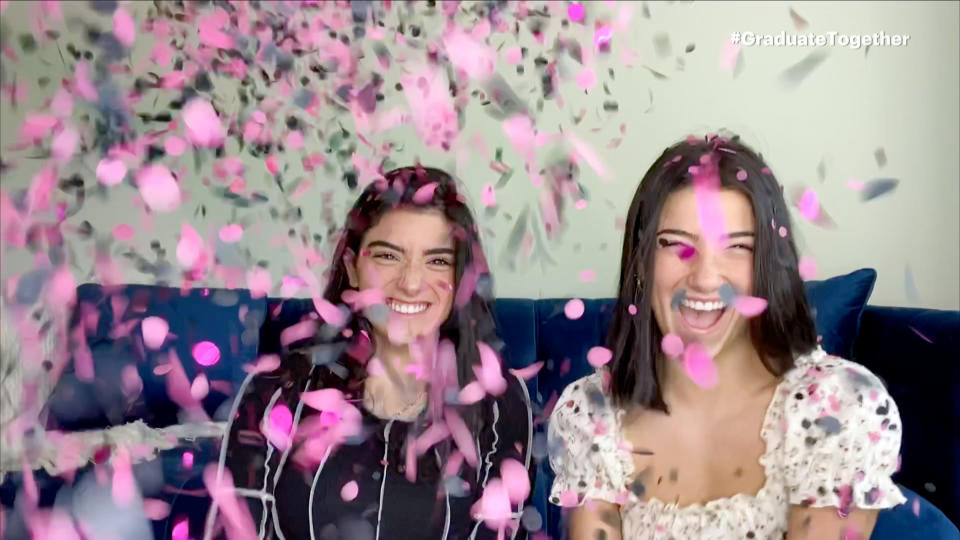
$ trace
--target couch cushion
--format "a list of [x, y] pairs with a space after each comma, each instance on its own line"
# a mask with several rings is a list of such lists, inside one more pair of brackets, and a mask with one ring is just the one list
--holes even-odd
[[848, 359], [854, 359], [854, 345], [859, 329], [862, 314], [872, 292], [877, 276], [875, 269], [864, 268], [845, 275], [833, 277], [825, 280], [804, 282], [805, 288], [813, 313], [818, 333], [822, 338], [822, 347], [826, 352]]
[[926, 497], [956, 523], [960, 523], [960, 361], [960, 312], [928, 309], [868, 306], [864, 313], [856, 347], [856, 358], [884, 380], [891, 395], [898, 405], [903, 425], [902, 467], [894, 479]]
[[[212, 416], [244, 378], [243, 365], [255, 360], [258, 346], [259, 332], [265, 313], [265, 299], [253, 299], [247, 290], [207, 289], [182, 289], [147, 285], [127, 285], [112, 293], [95, 284], [83, 284], [77, 290], [78, 307], [74, 325], [88, 313], [92, 322], [87, 335], [87, 344], [93, 357], [95, 377], [93, 381], [80, 381], [71, 363], [63, 373], [50, 399], [48, 427], [67, 430], [94, 429], [141, 419], [153, 427], [164, 427], [178, 422], [179, 408], [168, 394], [163, 366], [169, 361], [171, 351], [175, 351], [189, 382], [202, 372], [210, 383], [210, 390], [202, 405], [207, 414]], [[141, 321], [151, 315], [167, 320], [170, 335], [157, 351], [144, 348]], [[213, 365], [202, 366], [195, 361], [192, 352], [195, 345], [205, 341], [213, 344], [220, 353], [220, 360]], [[128, 396], [123, 389], [123, 369], [133, 365], [144, 386], [139, 395]]]

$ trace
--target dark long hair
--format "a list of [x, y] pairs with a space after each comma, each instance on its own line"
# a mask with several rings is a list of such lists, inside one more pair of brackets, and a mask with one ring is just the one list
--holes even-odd
[[[476, 378], [472, 367], [480, 365], [478, 342], [485, 342], [503, 357], [503, 344], [497, 336], [494, 314], [491, 306], [492, 280], [483, 252], [475, 220], [453, 177], [442, 170], [417, 165], [395, 169], [385, 174], [364, 189], [349, 212], [333, 253], [323, 297], [329, 303], [343, 307], [343, 293], [351, 288], [346, 265], [351, 263], [351, 254], [358, 254], [364, 236], [390, 209], [403, 208], [439, 211], [452, 227], [455, 256], [454, 306], [439, 330], [439, 342], [448, 341], [454, 348], [456, 360], [456, 382], [461, 388]], [[329, 361], [312, 373], [309, 388], [339, 388], [349, 397], [360, 398], [366, 373], [364, 366], [374, 351], [368, 337], [373, 335], [371, 322], [361, 313], [351, 313], [345, 328], [321, 327], [319, 336], [312, 345], [311, 355], [316, 355], [318, 346]], [[458, 411], [475, 437], [491, 420], [485, 400], [473, 405], [459, 407]], [[437, 466], [434, 459], [421, 459], [417, 474], [422, 478], [435, 478]], [[443, 393], [431, 391], [429, 411], [436, 411], [443, 403]], [[436, 447], [444, 463], [453, 449], [448, 438]], [[410, 429], [420, 431], [428, 425], [429, 419], [422, 416]], [[346, 334], [351, 336], [348, 343], [331, 344], [331, 339]], [[390, 462], [399, 464], [405, 462], [400, 455]]]
[[[735, 190], [745, 195], [752, 204], [755, 226], [754, 274], [752, 295], [765, 298], [769, 307], [760, 315], [749, 320], [749, 328], [751, 339], [767, 370], [778, 377], [793, 367], [795, 356], [810, 352], [817, 344], [816, 332], [798, 267], [797, 251], [793, 240], [791, 223], [782, 188], [761, 157], [735, 137], [710, 136], [702, 139], [691, 137], [666, 149], [644, 175], [631, 203], [625, 228], [617, 303], [607, 337], [608, 347], [613, 351], [611, 393], [618, 405], [637, 404], [644, 407], [668, 412], [660, 383], [662, 368], [660, 350], [662, 334], [652, 311], [650, 294], [643, 294], [643, 287], [650, 288], [653, 278], [656, 235], [662, 209], [669, 195], [681, 188], [692, 185], [691, 166], [699, 166], [701, 157], [708, 154], [717, 166], [720, 188]], [[779, 227], [785, 227], [788, 233], [784, 238], [779, 235]], [[629, 305], [636, 306], [637, 315], [629, 315]]]

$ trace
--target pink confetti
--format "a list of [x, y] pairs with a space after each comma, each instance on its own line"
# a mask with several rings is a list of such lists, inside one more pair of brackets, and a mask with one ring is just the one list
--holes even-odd
[[564, 311], [566, 317], [572, 320], [576, 320], [583, 316], [585, 309], [584, 302], [580, 299], [575, 298], [570, 300], [565, 304]]
[[125, 224], [120, 224], [115, 227], [112, 231], [113, 238], [119, 241], [128, 241], [132, 239], [135, 235], [135, 231], [131, 225]]
[[186, 469], [192, 469], [194, 464], [195, 458], [193, 453], [189, 451], [185, 451], [182, 455], [182, 466]]
[[538, 361], [526, 367], [518, 369], [509, 369], [509, 372], [513, 374], [517, 377], [525, 381], [530, 379], [537, 375], [544, 365], [544, 361]]
[[820, 212], [820, 208], [818, 198], [816, 192], [812, 189], [807, 188], [804, 192], [798, 204], [798, 207], [802, 216], [809, 221], [816, 221]]
[[592, 69], [585, 67], [579, 71], [576, 77], [576, 83], [579, 88], [585, 91], [590, 91], [596, 83], [596, 75]]
[[805, 281], [815, 279], [817, 272], [817, 265], [814, 259], [809, 256], [804, 256], [800, 258], [798, 265], [798, 269], [801, 279]]
[[919, 497], [915, 497], [912, 503], [912, 512], [913, 512], [915, 516], [919, 517], [920, 509], [920, 502]]
[[260, 356], [254, 363], [244, 365], [243, 370], [248, 373], [260, 373], [271, 372], [275, 370], [280, 366], [281, 362], [280, 356], [276, 354], [268, 354]]
[[596, 274], [594, 270], [588, 269], [581, 271], [578, 276], [580, 282], [587, 283], [593, 282], [596, 278]]
[[579, 499], [576, 493], [572, 490], [568, 490], [560, 495], [560, 506], [567, 508], [574, 507], [578, 505]]
[[475, 371], [479, 371], [477, 377], [484, 390], [491, 395], [497, 396], [503, 393], [506, 389], [507, 383], [502, 373], [500, 360], [495, 351], [487, 344], [483, 342], [477, 342], [477, 346], [480, 354], [481, 364], [479, 370], [475, 367]]
[[163, 344], [169, 331], [169, 324], [165, 319], [155, 316], [150, 316], [143, 319], [141, 326], [144, 344], [147, 348], [156, 350], [160, 348]]
[[134, 19], [128, 11], [123, 7], [119, 7], [114, 11], [113, 20], [113, 32], [118, 41], [126, 47], [130, 47], [134, 44], [136, 36], [136, 27]]
[[143, 383], [135, 365], [131, 364], [124, 367], [121, 371], [121, 386], [124, 393], [127, 397], [134, 397], [140, 394], [143, 388]]
[[504, 54], [505, 60], [508, 65], [515, 65], [519, 64], [522, 60], [522, 51], [521, 47], [517, 46], [512, 46], [505, 49]]
[[595, 368], [599, 368], [605, 365], [611, 361], [613, 355], [611, 350], [605, 347], [599, 346], [594, 346], [587, 351], [587, 360], [589, 364]]
[[574, 2], [569, 5], [567, 10], [567, 14], [569, 18], [572, 22], [581, 22], [584, 20], [585, 12], [584, 6], [578, 2]]
[[444, 411], [444, 419], [457, 446], [467, 463], [472, 467], [476, 467], [478, 459], [477, 452], [472, 434], [464, 421], [453, 408], [446, 408]]
[[217, 147], [223, 145], [225, 134], [219, 118], [211, 103], [204, 98], [194, 97], [183, 108], [183, 120], [185, 125], [187, 139], [197, 146], [202, 147]]
[[857, 191], [861, 191], [865, 189], [866, 185], [864, 182], [854, 179], [847, 179], [846, 185], [851, 189]]
[[57, 163], [62, 164], [68, 162], [73, 156], [80, 141], [80, 135], [75, 127], [68, 125], [61, 131], [54, 136], [51, 145], [51, 152], [52, 156]]
[[271, 410], [263, 429], [263, 435], [277, 448], [281, 450], [286, 450], [289, 446], [293, 420], [292, 414], [289, 408], [283, 403], [276, 403]]
[[346, 315], [342, 312], [333, 304], [318, 295], [314, 295], [313, 300], [314, 306], [317, 312], [326, 323], [336, 327], [340, 327], [344, 324]]
[[156, 212], [169, 212], [177, 208], [181, 202], [181, 193], [179, 185], [168, 168], [160, 164], [152, 164], [141, 168], [137, 174], [137, 181], [140, 193], [149, 209]]
[[96, 171], [96, 175], [101, 184], [108, 186], [116, 185], [123, 181], [127, 173], [127, 167], [125, 163], [119, 159], [107, 158], [103, 158], [98, 163]]
[[768, 303], [766, 299], [750, 296], [739, 296], [734, 299], [733, 306], [739, 313], [748, 318], [756, 317], [766, 310]]
[[222, 49], [230, 49], [234, 48], [234, 41], [232, 37], [221, 29], [229, 25], [229, 16], [224, 9], [216, 8], [210, 14], [199, 18], [197, 21], [198, 36], [201, 44], [211, 47]]
[[147, 498], [143, 500], [144, 511], [145, 515], [151, 520], [157, 521], [165, 519], [169, 515], [170, 509], [169, 503], [159, 499]]
[[437, 182], [431, 182], [418, 188], [413, 197], [413, 202], [416, 204], [428, 204], [433, 199], [435, 191], [439, 185]]
[[256, 266], [247, 271], [246, 278], [247, 288], [250, 290], [252, 298], [261, 298], [267, 296], [272, 288], [272, 278], [269, 271], [265, 268]]
[[711, 388], [717, 385], [717, 376], [716, 365], [706, 349], [703, 345], [697, 343], [693, 343], [686, 346], [684, 357], [684, 369], [689, 378], [697, 385], [704, 388]]
[[[203, 476], [204, 485], [213, 502], [219, 509], [223, 517], [221, 521], [226, 529], [226, 537], [234, 539], [257, 539], [258, 535], [247, 504], [239, 500], [235, 494], [235, 487], [229, 470], [218, 469], [216, 463], [211, 463], [204, 469]], [[183, 534], [185, 539], [189, 531], [185, 526]]]
[[86, 101], [95, 102], [98, 98], [98, 93], [90, 78], [90, 67], [87, 61], [82, 61], [76, 63], [75, 73], [74, 88], [77, 94]]
[[484, 489], [480, 499], [475, 505], [476, 511], [470, 512], [474, 515], [478, 513], [483, 516], [484, 523], [491, 529], [496, 530], [502, 529], [510, 519], [512, 514], [508, 492], [501, 479], [495, 478], [489, 482]]
[[176, 520], [171, 533], [171, 540], [188, 540], [189, 532], [189, 524], [186, 517], [183, 517]]
[[747, 180], [748, 176], [747, 172], [743, 169], [738, 169], [738, 170], [736, 174], [736, 178], [737, 180], [742, 182]]
[[491, 207], [496, 206], [496, 196], [494, 186], [491, 184], [487, 184], [483, 186], [481, 194], [482, 200], [482, 204], [486, 207]]
[[340, 495], [342, 499], [347, 502], [353, 501], [358, 495], [359, 489], [358, 485], [356, 481], [349, 481], [341, 488]]
[[699, 221], [705, 237], [715, 246], [720, 245], [726, 233], [726, 226], [721, 203], [719, 197], [719, 176], [717, 175], [715, 162], [711, 161], [703, 164], [697, 168], [693, 175], [693, 182]]
[[635, 315], [639, 312], [635, 304], [630, 304], [627, 309], [628, 309], [628, 313], [631, 315]]
[[59, 119], [52, 115], [31, 113], [26, 116], [21, 126], [20, 135], [21, 142], [29, 142], [35, 144], [49, 136], [60, 123]]
[[197, 232], [187, 223], [181, 224], [181, 231], [176, 250], [176, 257], [179, 263], [184, 269], [191, 270], [195, 268], [201, 260], [203, 249], [203, 241]]
[[740, 45], [728, 39], [724, 44], [719, 64], [721, 71], [733, 72], [735, 69], [738, 63], [740, 52]]
[[588, 206], [588, 202], [584, 199], [578, 199], [575, 203], [574, 205], [575, 209], [579, 210], [583, 210], [584, 209]]
[[68, 119], [72, 116], [73, 108], [73, 98], [69, 92], [65, 87], [61, 87], [55, 95], [51, 103], [50, 108], [60, 120]]
[[176, 157], [181, 155], [187, 150], [187, 142], [183, 139], [174, 135], [169, 135], [164, 142], [164, 149], [167, 154]]
[[203, 341], [196, 344], [192, 349], [192, 355], [197, 364], [207, 367], [217, 364], [220, 360], [220, 350], [215, 344], [209, 341]]
[[597, 50], [606, 50], [610, 45], [613, 35], [613, 27], [602, 25], [597, 27], [594, 34], [594, 44]]
[[191, 385], [190, 393], [193, 398], [198, 401], [203, 400], [208, 395], [210, 388], [209, 382], [206, 376], [201, 373], [196, 377]]
[[511, 503], [515, 504], [519, 504], [524, 502], [529, 494], [531, 486], [527, 469], [518, 461], [514, 459], [508, 458], [502, 461], [500, 467], [501, 477]]
[[457, 68], [467, 74], [470, 79], [477, 80], [482, 80], [493, 74], [496, 61], [496, 51], [464, 32], [457, 26], [453, 26], [443, 39], [444, 48], [451, 63]]
[[57, 168], [52, 164], [48, 164], [39, 171], [33, 178], [27, 194], [28, 209], [32, 212], [37, 211], [45, 211], [50, 208], [52, 200], [52, 193], [57, 183]]
[[218, 235], [221, 241], [229, 244], [239, 242], [243, 236], [243, 227], [238, 224], [230, 224], [221, 228]]
[[673, 333], [667, 333], [663, 338], [661, 344], [661, 348], [666, 355], [672, 358], [678, 358], [683, 354], [684, 348], [684, 344], [681, 338], [677, 335]]
[[318, 411], [339, 411], [345, 403], [345, 399], [341, 391], [334, 389], [322, 389], [320, 390], [310, 391], [302, 393], [302, 399], [305, 404]]
[[590, 146], [573, 135], [572, 132], [568, 132], [565, 139], [572, 145], [572, 156], [578, 161], [586, 162], [598, 175], [602, 180], [610, 180], [614, 177], [599, 157]]
[[787, 236], [788, 232], [785, 226], [780, 226], [778, 230], [778, 233], [780, 237], [784, 238]]
[[444, 72], [432, 66], [425, 66], [402, 77], [401, 81], [416, 132], [428, 148], [438, 147], [452, 148], [459, 133], [458, 116], [449, 92], [449, 82]]
[[458, 398], [461, 405], [470, 405], [480, 401], [486, 394], [482, 386], [477, 380], [469, 383], [461, 389]]

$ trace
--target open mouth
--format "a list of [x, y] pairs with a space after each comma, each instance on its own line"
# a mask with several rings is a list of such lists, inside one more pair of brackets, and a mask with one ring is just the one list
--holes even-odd
[[702, 301], [686, 299], [681, 301], [679, 309], [681, 319], [685, 327], [690, 330], [697, 332], [707, 332], [715, 328], [729, 309], [728, 305], [721, 301]]
[[428, 302], [406, 302], [391, 298], [387, 298], [387, 305], [392, 312], [403, 315], [417, 315], [425, 312], [430, 305]]

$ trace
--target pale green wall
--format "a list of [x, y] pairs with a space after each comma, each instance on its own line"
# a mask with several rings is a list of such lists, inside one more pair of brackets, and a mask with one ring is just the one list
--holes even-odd
[[[960, 223], [958, 203], [960, 70], [957, 2], [648, 2], [649, 19], [642, 14], [643, 4], [635, 2], [629, 28], [615, 35], [613, 53], [597, 59], [598, 84], [586, 95], [568, 78], [558, 90], [564, 101], [562, 110], [555, 99], [547, 102], [536, 120], [541, 131], [556, 134], [560, 125], [591, 145], [613, 172], [613, 181], [605, 182], [584, 164], [579, 178], [590, 193], [590, 206], [580, 211], [568, 206], [569, 226], [556, 240], [546, 241], [538, 218], [543, 248], [557, 264], [545, 264], [521, 256], [514, 270], [504, 260], [506, 239], [516, 218], [528, 204], [535, 211], [538, 191], [522, 171], [522, 159], [511, 150], [497, 121], [485, 114], [476, 98], [469, 101], [463, 139], [482, 134], [491, 150], [504, 146], [504, 161], [518, 170], [505, 189], [497, 192], [498, 210], [492, 217], [480, 208], [481, 187], [500, 178], [476, 152], [460, 173], [481, 218], [499, 296], [545, 297], [564, 296], [603, 297], [614, 293], [622, 231], [614, 226], [624, 215], [639, 177], [665, 146], [686, 135], [731, 128], [762, 153], [787, 189], [803, 184], [816, 190], [837, 227], [828, 231], [805, 222], [795, 213], [799, 249], [816, 260], [823, 277], [870, 265], [880, 274], [870, 303], [960, 309]], [[796, 32], [788, 12], [791, 7], [809, 22], [809, 32], [910, 34], [908, 46], [865, 49], [823, 48], [827, 59], [797, 87], [786, 87], [779, 76], [815, 49], [744, 47], [737, 75], [718, 68], [723, 46], [732, 31]], [[15, 63], [4, 57], [4, 84], [16, 80], [30, 82], [30, 102], [12, 110], [4, 100], [0, 141], [4, 161], [16, 161], [16, 169], [3, 175], [2, 187], [9, 192], [27, 186], [41, 163], [12, 150], [25, 111], [40, 110], [61, 77], [70, 77], [51, 42]], [[140, 231], [134, 245], [146, 255], [150, 239], [159, 238], [172, 259], [182, 220], [189, 219], [202, 235], [227, 223], [231, 215], [226, 205], [214, 201], [192, 173], [184, 183], [193, 198], [175, 213], [156, 216], [153, 234]], [[339, 166], [331, 176], [315, 175], [314, 186], [300, 202], [304, 213], [303, 229], [325, 233], [324, 218], [340, 223], [352, 196], [341, 184]], [[263, 210], [241, 210], [237, 215], [258, 223], [259, 233], [249, 230], [244, 241], [255, 259], [266, 259], [277, 282], [293, 261], [286, 247], [270, 247], [270, 238], [286, 231]], [[83, 212], [72, 223], [88, 219], [101, 232], [123, 222], [139, 227], [139, 213], [133, 207], [134, 189], [118, 185], [106, 202], [89, 196]], [[376, 142], [392, 141], [400, 147], [391, 160], [402, 165], [419, 157], [425, 164], [454, 167], [453, 156], [426, 149], [409, 125], [386, 132]], [[534, 48], [524, 61], [526, 76], [520, 76], [500, 58], [498, 68], [534, 111], [539, 90], [532, 59], [537, 55], [529, 31], [521, 30], [522, 44]], [[847, 179], [869, 180], [880, 176], [900, 179], [896, 192], [865, 203], [846, 185]], [[19, 53], [18, 34], [28, 31], [28, 2], [12, 2], [3, 16], [5, 42]], [[247, 185], [265, 191], [276, 205], [280, 196], [260, 161], [247, 157]], [[81, 282], [90, 270], [92, 242], [73, 241]], [[384, 109], [405, 103], [393, 87], [398, 78], [397, 63], [386, 76]], [[3, 277], [29, 269], [29, 259], [17, 252], [4, 254]], [[239, 112], [233, 81], [218, 77], [215, 91]], [[90, 186], [99, 156], [90, 155], [60, 172], [85, 171]], [[96, 20], [83, 2], [64, 3], [65, 16]], [[134, 66], [147, 54], [153, 40], [143, 32], [132, 55]], [[539, 148], [538, 165], [564, 155], [561, 145]], [[367, 41], [367, 58], [360, 63], [361, 81], [377, 68]], [[350, 117], [321, 108], [328, 129], [338, 117], [351, 130]], [[658, 57], [654, 44], [659, 34], [669, 36], [670, 54]], [[589, 2], [588, 17], [617, 12], [600, 2]], [[287, 183], [303, 175], [298, 154], [284, 178]], [[516, 41], [499, 33], [490, 40], [493, 47], [515, 45]], [[904, 281], [908, 262], [918, 291], [914, 298]], [[321, 211], [320, 195], [333, 194], [332, 214]], [[602, 103], [610, 98], [619, 102], [619, 114], [604, 113]], [[128, 281], [150, 282], [124, 262]], [[577, 281], [584, 269], [596, 270], [596, 280], [588, 284]], [[311, 129], [307, 149], [322, 149], [325, 145]], [[193, 211], [201, 201], [207, 204], [206, 220], [194, 219]], [[624, 48], [637, 52], [632, 68], [623, 64]], [[547, 31], [551, 45], [561, 18], [553, 17]], [[606, 148], [620, 133], [620, 124], [627, 126], [619, 148]], [[881, 169], [873, 154], [884, 147], [888, 161]], [[55, 81], [44, 90], [36, 85], [42, 73]], [[129, 9], [141, 15], [152, 3], [136, 2]], [[577, 127], [570, 118], [583, 108], [588, 113]], [[187, 156], [166, 163], [194, 168]], [[589, 44], [588, 32], [580, 31], [581, 44]], [[668, 77], [658, 80], [645, 65]], [[616, 71], [613, 81], [606, 73], [608, 66]], [[690, 42], [696, 46], [692, 53], [683, 52]], [[821, 161], [826, 176], [817, 178]], [[604, 81], [613, 95], [604, 96]], [[410, 49], [411, 58], [424, 53]], [[552, 4], [565, 10], [565, 1]]]

